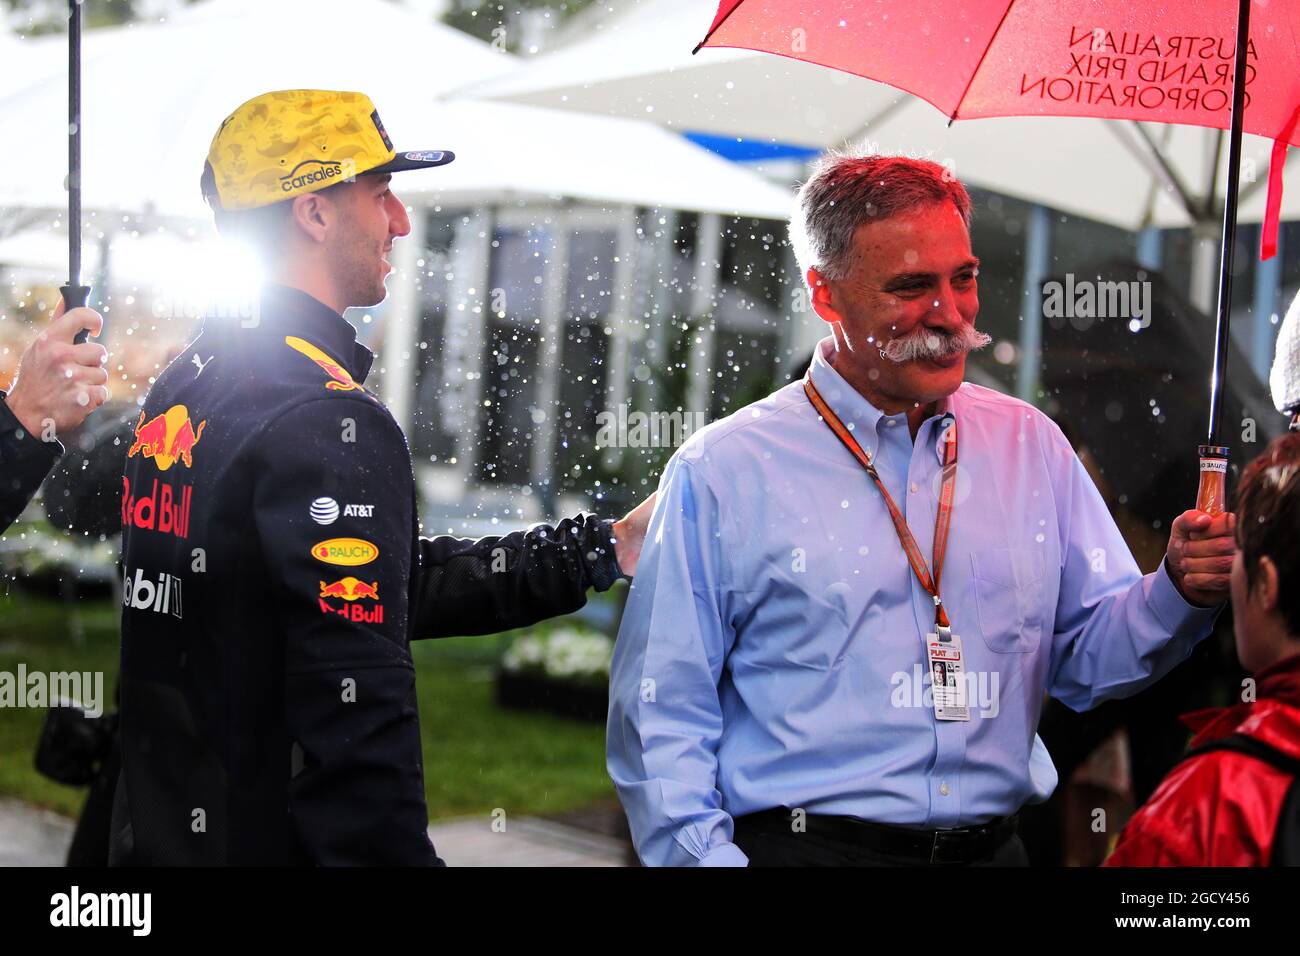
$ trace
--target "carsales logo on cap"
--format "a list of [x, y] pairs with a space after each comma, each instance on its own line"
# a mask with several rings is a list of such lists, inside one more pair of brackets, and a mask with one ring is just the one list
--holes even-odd
[[309, 159], [297, 164], [287, 175], [280, 177], [281, 189], [285, 193], [322, 181], [341, 177], [349, 180], [355, 177], [355, 163], [350, 160], [344, 161]]

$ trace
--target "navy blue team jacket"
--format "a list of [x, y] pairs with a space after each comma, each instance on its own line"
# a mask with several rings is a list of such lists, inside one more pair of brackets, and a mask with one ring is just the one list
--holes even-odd
[[122, 481], [123, 568], [121, 719], [123, 766], [114, 806], [112, 863], [132, 865], [441, 864], [428, 838], [414, 670], [407, 642], [414, 638], [497, 632], [578, 608], [589, 586], [603, 591], [619, 577], [609, 523], [582, 517], [505, 536], [474, 540], [419, 537], [412, 465], [406, 439], [385, 406], [362, 386], [373, 359], [345, 318], [302, 291], [272, 284], [264, 289], [256, 320], [213, 320], [152, 386], [133, 430]]

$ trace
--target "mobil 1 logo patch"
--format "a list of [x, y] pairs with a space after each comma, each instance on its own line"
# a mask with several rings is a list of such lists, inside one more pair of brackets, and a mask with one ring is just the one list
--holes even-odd
[[133, 577], [130, 570], [126, 571], [123, 584], [123, 605], [129, 609], [146, 610], [181, 618], [181, 580], [175, 576], [164, 572], [159, 574], [156, 581], [146, 577], [143, 569], [137, 568]]
[[347, 517], [369, 518], [373, 516], [373, 504], [367, 504], [349, 503], [341, 507], [337, 501], [330, 497], [317, 497], [311, 504], [309, 511], [311, 517], [317, 524], [326, 525], [334, 523], [340, 516]]

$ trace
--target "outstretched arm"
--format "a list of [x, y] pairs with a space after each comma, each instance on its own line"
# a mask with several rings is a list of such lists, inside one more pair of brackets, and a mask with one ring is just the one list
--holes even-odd
[[553, 526], [543, 525], [501, 536], [468, 539], [446, 536], [419, 539], [420, 573], [416, 589], [414, 639], [497, 633], [576, 611], [586, 603], [588, 589], [607, 590], [615, 581], [634, 572], [654, 499], [653, 495], [617, 523], [582, 514]]

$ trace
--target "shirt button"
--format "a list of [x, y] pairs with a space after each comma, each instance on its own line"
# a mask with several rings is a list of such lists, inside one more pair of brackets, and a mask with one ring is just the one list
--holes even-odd
[[940, 785], [939, 791], [942, 796], [948, 796], [950, 792], [948, 785], [944, 783]]
[[892, 427], [897, 424], [896, 420], [892, 419], [888, 419], [886, 423], [888, 426]]
[[915, 482], [910, 483], [910, 491], [914, 494], [918, 492], [919, 488], [918, 484]]

